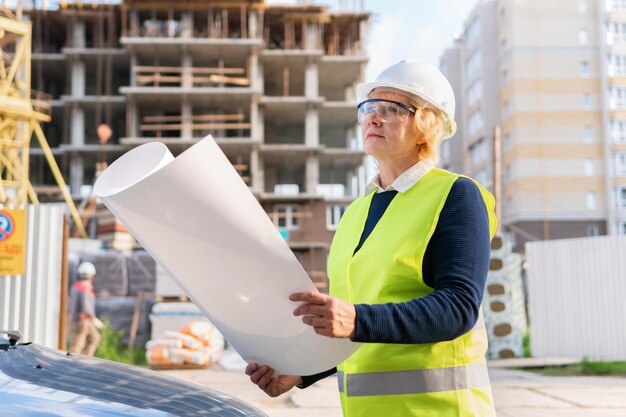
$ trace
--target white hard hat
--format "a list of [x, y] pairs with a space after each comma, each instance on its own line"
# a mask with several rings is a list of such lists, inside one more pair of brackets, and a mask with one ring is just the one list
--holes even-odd
[[357, 89], [357, 95], [359, 102], [366, 100], [374, 89], [379, 89], [397, 92], [402, 94], [421, 98], [443, 112], [446, 129], [443, 140], [453, 136], [456, 131], [456, 124], [454, 119], [455, 111], [455, 98], [453, 89], [449, 82], [441, 72], [433, 65], [407, 61], [401, 61], [400, 63], [393, 65], [386, 69], [373, 82], [358, 84]]
[[96, 269], [95, 267], [92, 263], [88, 262], [82, 262], [79, 266], [77, 270], [78, 276], [83, 279], [90, 278], [96, 275]]

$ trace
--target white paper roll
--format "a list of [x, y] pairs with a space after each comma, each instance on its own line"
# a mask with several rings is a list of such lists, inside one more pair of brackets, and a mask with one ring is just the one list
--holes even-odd
[[361, 345], [345, 339], [333, 339], [318, 335], [298, 317], [291, 315], [296, 305], [288, 300], [288, 295], [295, 292], [317, 290], [269, 218], [211, 136], [208, 136], [174, 159], [165, 145], [154, 142], [137, 147], [116, 160], [98, 179], [93, 192], [128, 228], [131, 233], [154, 258], [177, 282], [190, 298], [207, 316], [245, 360], [271, 366], [280, 374], [309, 375], [331, 369], [354, 352]]

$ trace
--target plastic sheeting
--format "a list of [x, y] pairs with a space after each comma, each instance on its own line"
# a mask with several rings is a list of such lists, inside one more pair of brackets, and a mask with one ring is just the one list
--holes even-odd
[[315, 287], [269, 218], [213, 139], [208, 136], [175, 159], [164, 144], [153, 142], [135, 148], [114, 162], [99, 178], [93, 191], [116, 216], [122, 220], [134, 236], [179, 284], [246, 361], [267, 364], [283, 374], [308, 375], [332, 368], [351, 354], [360, 346], [345, 339], [333, 339], [318, 335], [298, 317], [291, 315], [296, 305], [288, 300], [288, 294], [300, 291], [316, 291]]
[[128, 282], [125, 255], [112, 251], [99, 254], [83, 254], [80, 258], [80, 262], [91, 262], [96, 267], [96, 275], [93, 281], [94, 290], [97, 296], [123, 296], [128, 294]]
[[[100, 320], [107, 320], [111, 323], [111, 327], [124, 333], [122, 341], [124, 345], [128, 345], [133, 317], [137, 300], [135, 297], [114, 297], [110, 298], [96, 298], [96, 314]], [[137, 347], [142, 346], [151, 338], [151, 324], [149, 318], [150, 312], [155, 302], [151, 299], [142, 299], [139, 314], [138, 326], [134, 346]]]

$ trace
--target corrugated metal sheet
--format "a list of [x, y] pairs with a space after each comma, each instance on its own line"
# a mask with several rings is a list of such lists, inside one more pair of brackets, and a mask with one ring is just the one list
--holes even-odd
[[626, 236], [599, 237], [527, 243], [526, 248], [528, 267], [528, 301], [532, 356], [566, 356], [596, 359], [626, 361]]
[[30, 205], [27, 209], [27, 239], [26, 274], [22, 276], [0, 276], [0, 330], [20, 330], [24, 336], [23, 341], [35, 342], [56, 349], [58, 338], [60, 299], [63, 226], [63, 207], [58, 205]]

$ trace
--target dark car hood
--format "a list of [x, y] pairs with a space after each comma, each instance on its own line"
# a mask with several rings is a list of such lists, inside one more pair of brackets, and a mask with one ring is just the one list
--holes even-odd
[[23, 344], [0, 350], [0, 411], [5, 415], [52, 416], [114, 416], [118, 415], [133, 416], [202, 416], [239, 417], [266, 416], [262, 412], [225, 394], [141, 368], [125, 365], [110, 361], [77, 355], [69, 355], [63, 352], [34, 344]]

